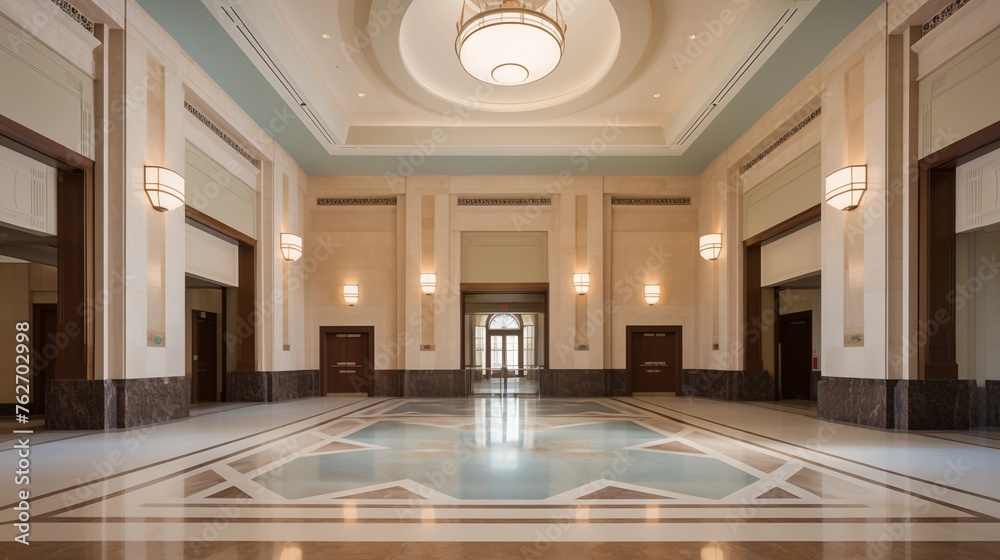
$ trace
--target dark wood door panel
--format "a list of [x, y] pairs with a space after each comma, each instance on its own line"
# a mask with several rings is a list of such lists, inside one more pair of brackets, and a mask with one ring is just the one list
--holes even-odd
[[651, 326], [649, 327], [627, 327], [626, 358], [632, 393], [657, 392], [676, 392], [682, 364], [681, 327], [669, 326]]
[[320, 361], [324, 394], [332, 393], [339, 394], [355, 394], [360, 393], [371, 395], [372, 390], [374, 343], [374, 332], [372, 327], [322, 327], [321, 332], [321, 357]]

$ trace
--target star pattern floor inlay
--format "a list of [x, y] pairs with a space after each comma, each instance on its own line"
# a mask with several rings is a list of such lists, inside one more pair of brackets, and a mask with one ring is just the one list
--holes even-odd
[[[695, 406], [683, 399], [653, 397], [590, 400], [485, 399], [447, 400], [357, 399], [323, 412], [320, 398], [308, 404], [320, 412], [211, 446], [187, 445], [164, 436], [163, 445], [179, 445], [174, 457], [39, 495], [32, 503], [32, 534], [35, 541], [266, 541], [279, 539], [293, 541], [522, 542], [625, 541], [670, 542], [819, 541], [940, 540], [1000, 541], [1000, 499], [960, 488], [951, 478], [984, 474], [962, 461], [983, 460], [989, 479], [996, 480], [1000, 451], [929, 436], [924, 439], [955, 449], [954, 470], [935, 480], [858, 460], [865, 432], [766, 407], [742, 407], [754, 420], [744, 426], [716, 402]], [[767, 435], [761, 420], [776, 422], [787, 437]], [[183, 435], [182, 422], [160, 431]], [[5, 530], [11, 529], [12, 510], [2, 513]], [[243, 408], [216, 416], [252, 414]], [[900, 449], [901, 462], [914, 450]]]

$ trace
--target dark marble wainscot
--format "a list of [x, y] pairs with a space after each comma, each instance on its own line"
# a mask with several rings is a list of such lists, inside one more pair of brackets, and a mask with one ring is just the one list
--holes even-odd
[[966, 430], [978, 425], [977, 414], [977, 385], [975, 380], [902, 380], [897, 382], [894, 389], [895, 405], [895, 428], [902, 430]]
[[46, 405], [45, 418], [46, 428], [50, 430], [103, 430], [110, 427], [117, 415], [115, 409], [116, 405], [115, 392], [109, 380], [77, 380], [55, 379], [47, 382], [45, 388], [45, 401]]
[[374, 378], [373, 397], [403, 397], [403, 370], [376, 370], [374, 374]]
[[681, 387], [678, 396], [684, 396], [703, 397], [718, 400], [733, 401], [769, 401], [774, 399], [774, 389], [772, 377], [766, 370], [713, 370], [689, 369], [682, 372]]
[[403, 374], [402, 385], [403, 392], [402, 396], [410, 398], [444, 398], [469, 396], [469, 389], [465, 370], [405, 370]]
[[993, 427], [1000, 427], [1000, 381], [988, 380], [985, 383], [985, 414], [981, 422], [982, 426]]
[[624, 396], [630, 396], [628, 389], [628, 371], [624, 369], [613, 369], [609, 370], [605, 370], [607, 375], [607, 383], [608, 389], [607, 396], [611, 397]]
[[167, 422], [189, 416], [190, 382], [187, 377], [162, 377], [118, 380], [52, 380], [46, 384], [46, 428], [54, 430], [87, 430], [124, 429]]
[[548, 369], [539, 371], [539, 389], [541, 397], [572, 398], [587, 398], [604, 397], [608, 395], [608, 370], [590, 370], [578, 369], [570, 370]]
[[112, 384], [115, 388], [116, 405], [115, 410], [117, 418], [116, 428], [127, 428], [155, 424], [188, 417], [191, 394], [190, 378], [177, 377], [113, 380]]
[[268, 379], [268, 402], [280, 402], [310, 397], [319, 396], [320, 392], [318, 370], [296, 370], [293, 371], [269, 372]]
[[231, 371], [226, 373], [226, 402], [281, 402], [320, 395], [319, 370], [293, 370], [291, 371]]
[[821, 419], [887, 429], [894, 428], [894, 389], [898, 380], [848, 378], [823, 376], [819, 382], [817, 390], [817, 417]]

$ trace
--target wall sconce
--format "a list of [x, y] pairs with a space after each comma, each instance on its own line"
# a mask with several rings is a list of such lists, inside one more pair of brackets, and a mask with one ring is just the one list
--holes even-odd
[[420, 288], [425, 295], [430, 295], [434, 293], [436, 288], [436, 273], [420, 273], [419, 280]]
[[280, 250], [285, 260], [289, 262], [293, 262], [299, 259], [302, 255], [302, 238], [298, 235], [287, 233], [280, 233]]
[[722, 233], [711, 233], [701, 236], [699, 249], [702, 257], [703, 258], [708, 261], [714, 261], [720, 256], [722, 248]]
[[867, 165], [845, 167], [833, 173], [826, 178], [826, 202], [835, 208], [846, 211], [853, 210], [858, 206], [867, 187]]
[[359, 286], [356, 284], [345, 284], [343, 287], [343, 294], [345, 302], [350, 306], [354, 306], [359, 300]]
[[154, 209], [161, 212], [167, 212], [185, 205], [185, 182], [183, 177], [170, 169], [154, 166], [145, 166], [145, 172], [144, 187], [147, 195]]
[[573, 281], [575, 290], [578, 295], [584, 295], [588, 293], [590, 285], [590, 277], [589, 273], [577, 273], [573, 275]]
[[660, 286], [657, 284], [649, 284], [644, 286], [644, 290], [643, 293], [645, 300], [648, 305], [652, 305], [656, 304], [659, 300], [660, 296]]

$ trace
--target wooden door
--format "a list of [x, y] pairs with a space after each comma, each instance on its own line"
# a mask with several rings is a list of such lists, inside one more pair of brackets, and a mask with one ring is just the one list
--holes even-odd
[[324, 377], [323, 382], [326, 394], [351, 395], [371, 395], [372, 377], [373, 332], [367, 329], [337, 329], [328, 327], [321, 330], [321, 365]]
[[781, 315], [779, 322], [778, 342], [779, 346], [779, 370], [781, 393], [781, 399], [810, 399], [810, 387], [812, 351], [812, 311]]
[[218, 398], [218, 352], [219, 342], [217, 313], [193, 310], [192, 318], [192, 402], [216, 402]]
[[676, 392], [681, 364], [681, 327], [627, 327], [627, 337], [626, 356], [629, 369], [632, 393], [669, 392]]
[[33, 371], [31, 390], [32, 405], [31, 409], [33, 414], [45, 414], [45, 388], [47, 381], [55, 378], [56, 364], [58, 357], [58, 346], [52, 342], [58, 340], [58, 313], [56, 304], [34, 304], [33, 311], [32, 345], [33, 349], [32, 363]]

